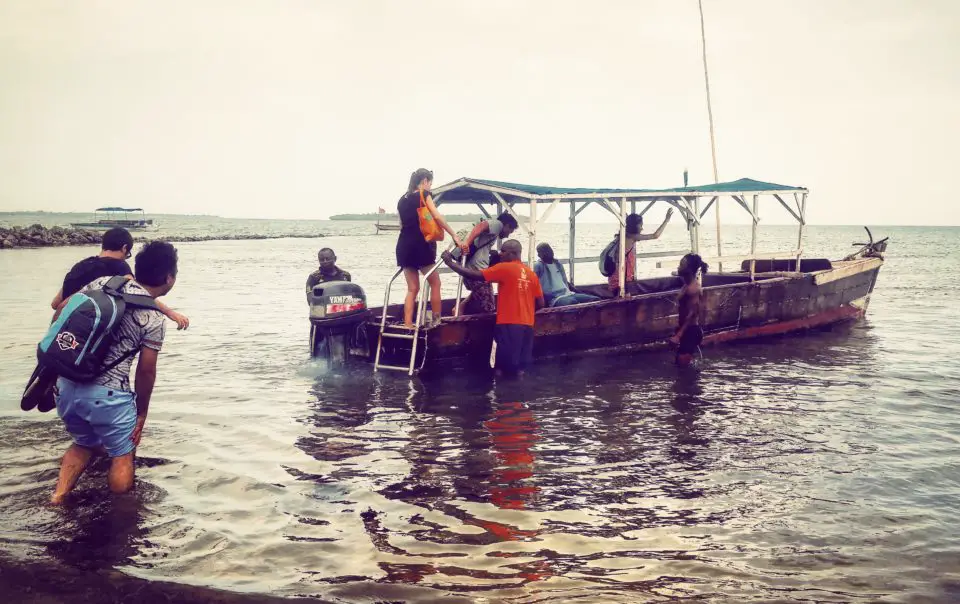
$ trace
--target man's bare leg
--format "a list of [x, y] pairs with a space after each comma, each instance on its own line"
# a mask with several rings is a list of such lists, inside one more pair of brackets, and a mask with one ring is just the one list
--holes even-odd
[[132, 489], [134, 482], [134, 452], [111, 459], [111, 465], [108, 476], [109, 486], [112, 493], [119, 494], [126, 493]]
[[63, 456], [57, 484], [51, 499], [51, 505], [61, 505], [75, 486], [80, 476], [89, 462], [93, 452], [89, 449], [73, 444]]

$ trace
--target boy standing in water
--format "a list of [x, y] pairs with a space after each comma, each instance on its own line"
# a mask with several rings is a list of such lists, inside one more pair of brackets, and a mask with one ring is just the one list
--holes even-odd
[[534, 335], [534, 315], [537, 310], [544, 307], [543, 292], [538, 278], [532, 270], [521, 262], [522, 246], [517, 240], [508, 240], [502, 244], [499, 263], [482, 271], [460, 266], [449, 252], [444, 252], [442, 258], [451, 269], [466, 278], [480, 280], [500, 285], [494, 336], [497, 345], [495, 367], [497, 373], [522, 373], [531, 360]]
[[[108, 476], [110, 491], [124, 494], [134, 486], [134, 452], [140, 441], [146, 419], [157, 372], [157, 361], [165, 333], [164, 316], [157, 310], [134, 308], [126, 311], [114, 333], [115, 342], [104, 359], [104, 366], [111, 368], [89, 383], [79, 383], [61, 377], [57, 384], [57, 411], [73, 441], [62, 460], [58, 481], [50, 502], [55, 505], [63, 503], [89, 462], [94, 450], [103, 447], [112, 461]], [[177, 250], [170, 243], [155, 241], [144, 245], [135, 260], [135, 280], [128, 280], [122, 288], [125, 293], [159, 297], [169, 292], [177, 281]], [[112, 277], [103, 277], [94, 281], [81, 290], [101, 289]], [[129, 374], [133, 358], [139, 354], [134, 387], [130, 387]]]
[[703, 339], [703, 331], [700, 325], [703, 293], [698, 278], [699, 274], [706, 274], [709, 266], [696, 254], [687, 254], [681, 259], [678, 269], [678, 273], [684, 283], [678, 298], [679, 308], [679, 327], [674, 336], [670, 338], [670, 342], [677, 346], [676, 361], [677, 365], [685, 367], [690, 365]]

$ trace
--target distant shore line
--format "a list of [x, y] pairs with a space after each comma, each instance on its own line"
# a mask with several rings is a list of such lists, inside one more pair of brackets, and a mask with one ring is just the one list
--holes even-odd
[[[60, 226], [49, 228], [37, 224], [27, 227], [0, 227], [0, 249], [23, 249], [87, 245], [100, 245], [103, 232], [86, 229]], [[308, 234], [298, 233], [273, 235], [251, 234], [219, 235], [177, 235], [153, 237], [135, 236], [135, 242], [161, 241], [172, 242], [189, 242], [278, 239], [285, 238], [321, 238], [327, 235], [323, 233]]]

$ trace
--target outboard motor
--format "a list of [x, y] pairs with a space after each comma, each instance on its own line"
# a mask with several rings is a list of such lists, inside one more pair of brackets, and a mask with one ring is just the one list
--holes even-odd
[[369, 317], [364, 290], [359, 285], [345, 281], [331, 281], [318, 284], [307, 295], [310, 311], [311, 330], [310, 335], [311, 356], [325, 356], [332, 365], [342, 365], [351, 347], [358, 344], [357, 337], [361, 324]]

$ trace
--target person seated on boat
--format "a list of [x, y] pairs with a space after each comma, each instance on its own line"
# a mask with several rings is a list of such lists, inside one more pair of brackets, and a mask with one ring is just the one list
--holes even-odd
[[[79, 291], [89, 283], [102, 277], [123, 276], [133, 280], [133, 271], [126, 261], [131, 257], [134, 241], [129, 231], [121, 227], [115, 227], [105, 232], [102, 237], [101, 250], [99, 255], [86, 258], [75, 264], [65, 276], [61, 288], [57, 293], [51, 303], [51, 308], [56, 311], [63, 301]], [[166, 317], [178, 324], [178, 330], [189, 328], [189, 319], [158, 301], [157, 306]]]
[[336, 265], [337, 258], [334, 251], [330, 248], [326, 247], [319, 250], [318, 255], [319, 268], [308, 276], [306, 283], [306, 292], [311, 292], [316, 285], [320, 283], [334, 281], [351, 281], [351, 277], [350, 273], [340, 268]]
[[[667, 211], [663, 222], [653, 234], [643, 234], [643, 216], [634, 213], [627, 216], [625, 223], [625, 237], [627, 249], [625, 255], [625, 281], [630, 282], [635, 280], [636, 242], [657, 239], [661, 236], [673, 213], [673, 207]], [[608, 284], [613, 297], [618, 296], [620, 291], [619, 274], [619, 232], [601, 253], [600, 265], [601, 273], [608, 278]]]
[[[490, 257], [494, 246], [498, 239], [504, 239], [510, 236], [518, 227], [517, 219], [505, 211], [494, 219], [490, 219], [479, 222], [463, 240], [461, 246], [452, 252], [454, 259], [458, 260], [466, 253], [466, 266], [481, 271], [491, 266]], [[464, 279], [464, 287], [471, 292], [462, 308], [462, 314], [496, 313], [496, 303], [491, 283], [481, 280]]]
[[697, 276], [706, 274], [708, 266], [698, 254], [687, 254], [681, 260], [678, 267], [678, 274], [683, 280], [684, 284], [678, 296], [679, 311], [678, 316], [679, 326], [674, 336], [670, 338], [670, 342], [677, 347], [675, 361], [677, 365], [685, 367], [690, 365], [699, 349], [704, 334], [700, 325], [703, 302], [703, 291]]
[[[461, 244], [460, 239], [437, 209], [430, 192], [433, 180], [433, 173], [426, 169], [421, 168], [411, 174], [407, 191], [400, 199], [397, 206], [401, 224], [401, 228], [396, 247], [396, 255], [397, 265], [402, 269], [408, 289], [404, 303], [403, 327], [413, 329], [414, 308], [420, 288], [420, 274], [427, 274], [436, 262], [436, 242], [428, 242], [420, 230], [419, 208], [423, 205], [438, 225], [453, 238], [454, 243], [458, 248]], [[430, 289], [430, 297], [433, 323], [440, 322], [442, 303], [439, 273], [433, 271], [427, 279]]]
[[522, 247], [517, 240], [508, 240], [503, 243], [500, 253], [500, 263], [481, 271], [459, 265], [450, 252], [444, 252], [442, 256], [445, 263], [455, 272], [466, 278], [499, 284], [499, 292], [494, 339], [496, 346], [495, 370], [499, 373], [522, 374], [532, 359], [534, 332], [535, 312], [545, 306], [541, 285], [535, 273], [521, 261]]
[[544, 294], [546, 304], [551, 307], [557, 307], [599, 301], [599, 297], [589, 294], [580, 292], [568, 281], [565, 271], [561, 263], [555, 259], [554, 252], [551, 246], [547, 243], [541, 243], [536, 247], [539, 261], [534, 264], [534, 271], [540, 281]]

